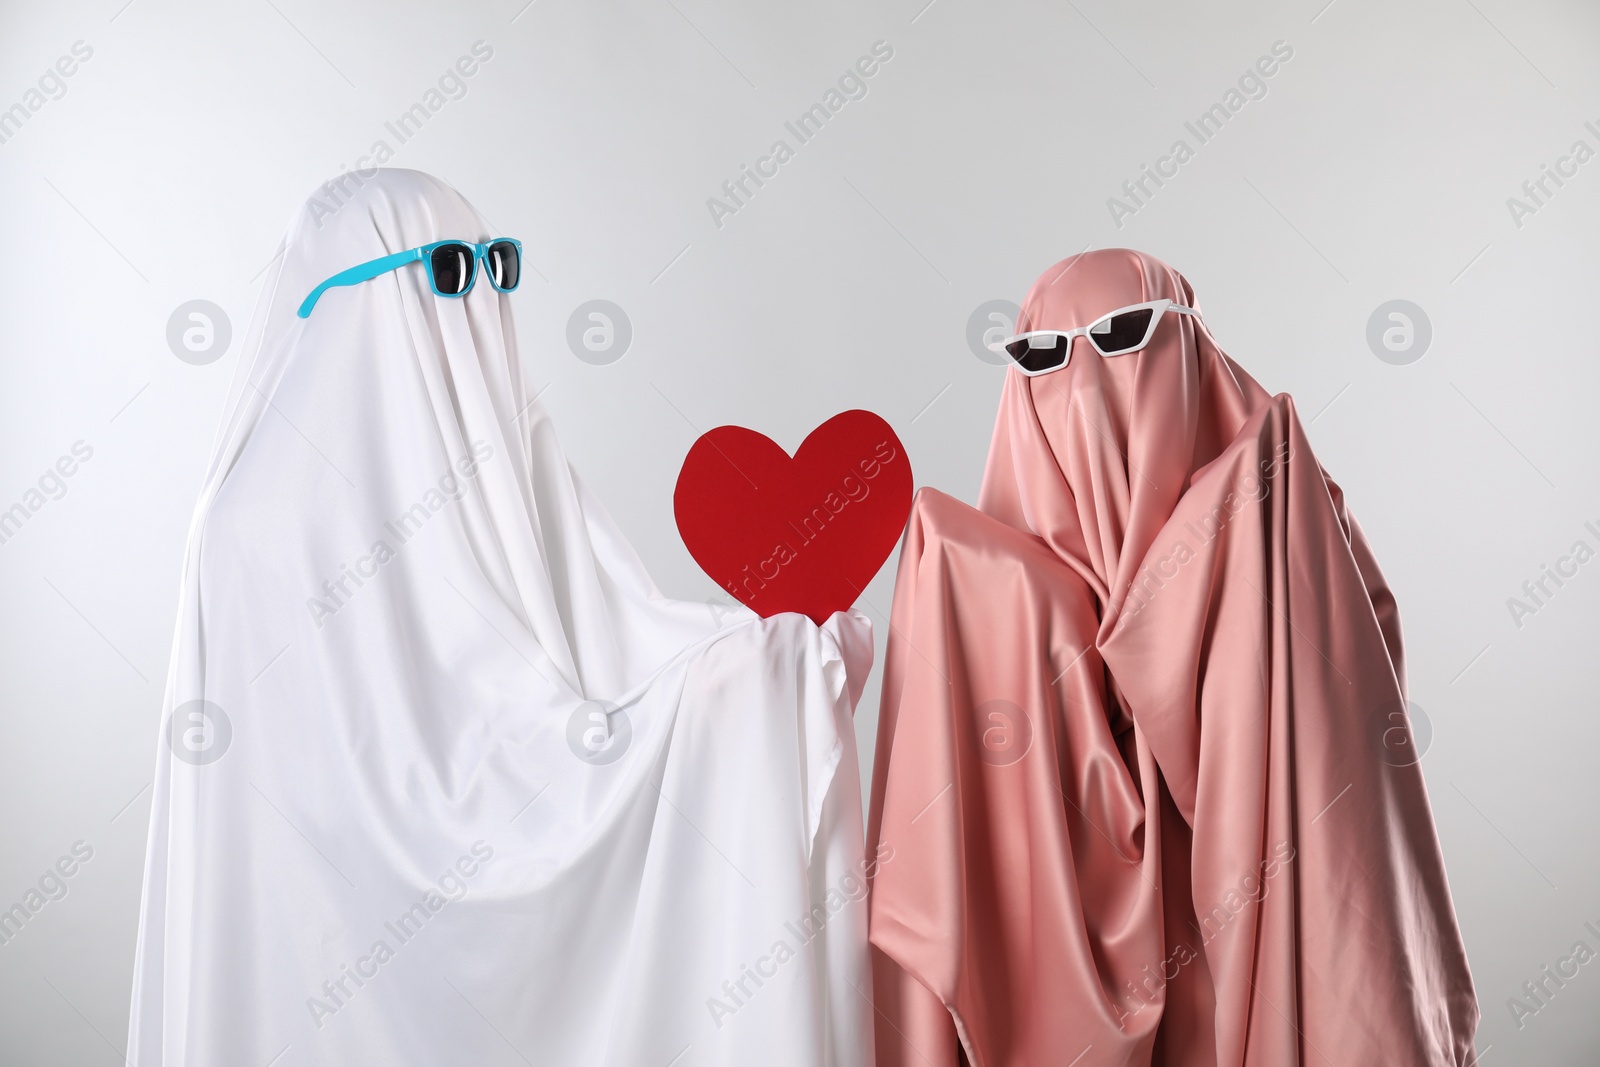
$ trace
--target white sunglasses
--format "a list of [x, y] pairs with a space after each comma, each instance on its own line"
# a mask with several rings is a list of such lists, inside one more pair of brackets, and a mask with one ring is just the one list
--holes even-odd
[[1140, 350], [1149, 344], [1164, 313], [1168, 311], [1199, 317], [1198, 311], [1164, 298], [1116, 309], [1087, 326], [1068, 330], [1036, 330], [1018, 334], [988, 345], [988, 349], [1009, 355], [1023, 375], [1035, 376], [1063, 368], [1068, 364], [1073, 338], [1085, 336], [1099, 354], [1106, 357], [1128, 354]]

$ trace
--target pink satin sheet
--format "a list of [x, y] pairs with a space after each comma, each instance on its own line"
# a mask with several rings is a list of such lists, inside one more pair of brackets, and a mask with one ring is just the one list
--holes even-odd
[[[1289, 396], [1271, 396], [1216, 346], [1202, 321], [1169, 312], [1144, 351], [1107, 359], [1077, 338], [1067, 368], [1031, 379], [1008, 372], [977, 510], [932, 489], [919, 493], [901, 554], [885, 670], [867, 848], [892, 860], [878, 864], [870, 899], [879, 1067], [1121, 1067], [1408, 1067], [1470, 1064], [1478, 1010], [1420, 768], [1406, 727], [1405, 678], [1397, 607], [1341, 492], [1316, 461]], [[1158, 259], [1124, 249], [1087, 252], [1051, 267], [1029, 293], [1017, 330], [1076, 328], [1115, 308], [1164, 297], [1196, 307], [1188, 281]]]

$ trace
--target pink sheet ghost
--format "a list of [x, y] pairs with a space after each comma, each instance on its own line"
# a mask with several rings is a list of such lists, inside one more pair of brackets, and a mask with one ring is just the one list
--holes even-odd
[[[1218, 347], [1199, 317], [1166, 313], [1143, 351], [1103, 358], [1080, 336], [1064, 369], [1030, 378], [1008, 371], [977, 510], [932, 489], [919, 493], [903, 546], [892, 614], [866, 846], [880, 857], [869, 901], [880, 1067], [1161, 1065], [1165, 1067], [1437, 1067], [1470, 1063], [1478, 1010], [1423, 780], [1406, 724], [1406, 687], [1397, 607], [1341, 492], [1315, 459], [1289, 396], [1271, 396]], [[1081, 253], [1050, 268], [1028, 294], [1018, 331], [1078, 328], [1119, 307], [1164, 298], [1195, 307], [1189, 282], [1157, 258], [1120, 248]]]

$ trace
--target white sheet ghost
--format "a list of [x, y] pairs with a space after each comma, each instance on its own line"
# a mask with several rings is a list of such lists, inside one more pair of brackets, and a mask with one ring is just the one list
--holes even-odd
[[436, 240], [499, 237], [455, 191], [420, 172], [380, 170], [336, 214], [297, 212], [255, 315], [190, 533], [158, 755], [128, 1047], [133, 1067], [357, 1065], [858, 1065], [872, 1060], [860, 796], [851, 714], [872, 658], [866, 618], [842, 612], [820, 628], [798, 614], [768, 619], [660, 597], [624, 538], [570, 470], [547, 416], [523, 384], [509, 297], [481, 281], [464, 299], [435, 297], [420, 264], [326, 293], [305, 321], [294, 310], [316, 283], [350, 266]]

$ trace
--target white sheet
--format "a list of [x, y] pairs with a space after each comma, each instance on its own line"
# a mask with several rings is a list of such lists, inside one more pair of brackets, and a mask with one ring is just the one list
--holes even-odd
[[420, 264], [324, 295], [308, 321], [293, 310], [316, 282], [354, 264], [438, 239], [498, 237], [455, 191], [418, 172], [379, 170], [335, 215], [298, 211], [258, 308], [190, 533], [175, 644], [159, 750], [128, 1045], [134, 1067], [626, 1065], [870, 1064], [871, 1041], [859, 779], [850, 716], [871, 661], [870, 625], [854, 611], [819, 627], [797, 614], [768, 619], [660, 598], [630, 547], [569, 469], [547, 416], [522, 383], [510, 306], [483, 278], [464, 300], [433, 297]]

